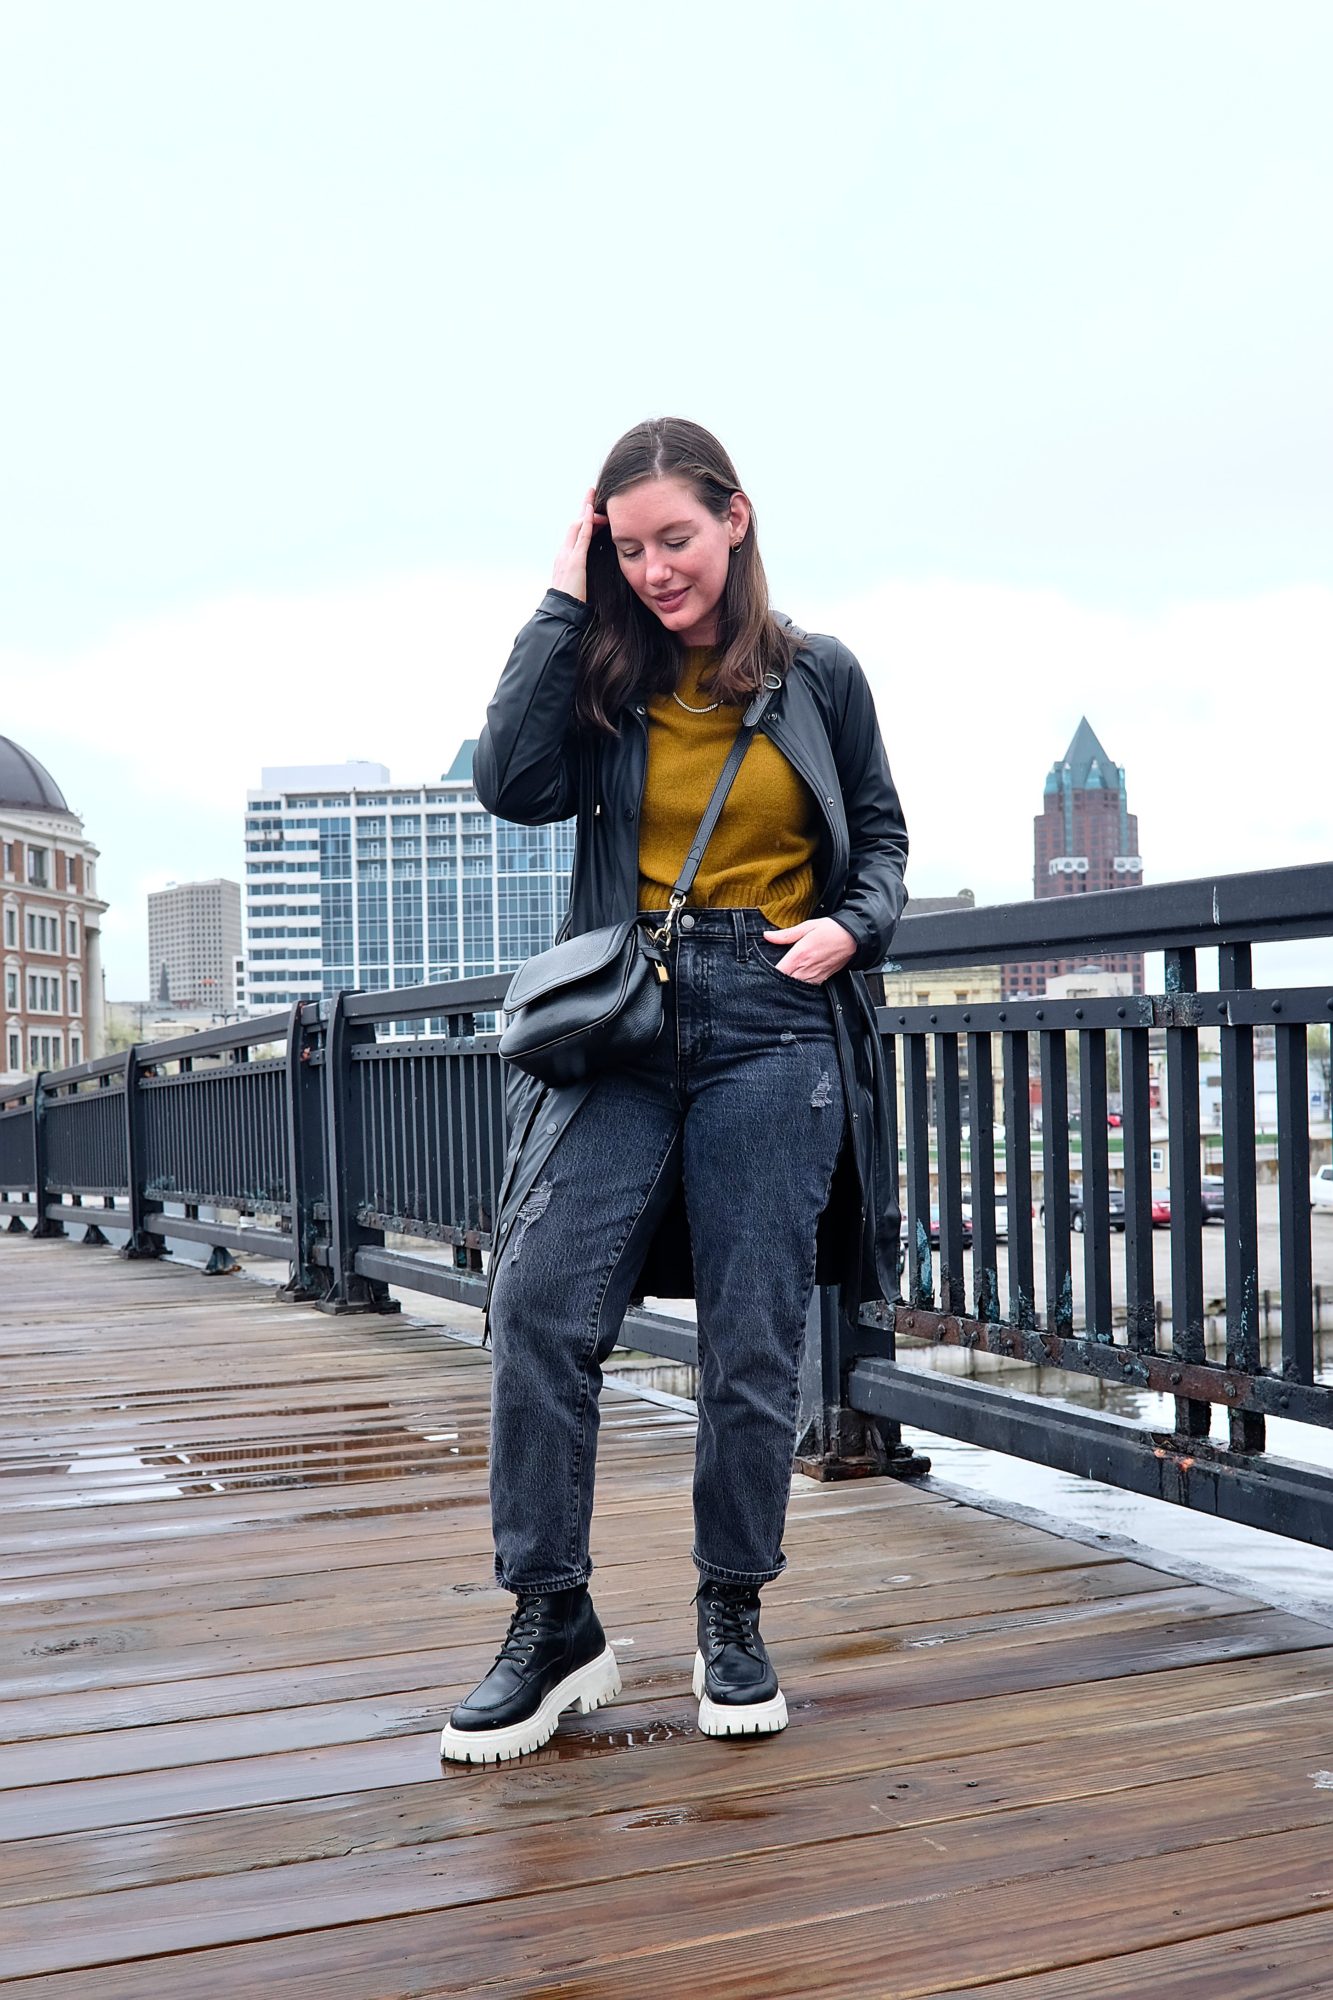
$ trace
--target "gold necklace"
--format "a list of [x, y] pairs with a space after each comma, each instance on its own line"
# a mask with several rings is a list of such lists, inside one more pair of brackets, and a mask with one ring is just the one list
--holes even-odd
[[691, 714], [701, 715], [713, 712], [721, 706], [720, 699], [704, 707], [695, 707], [685, 702], [673, 688], [672, 697], [682, 709]]

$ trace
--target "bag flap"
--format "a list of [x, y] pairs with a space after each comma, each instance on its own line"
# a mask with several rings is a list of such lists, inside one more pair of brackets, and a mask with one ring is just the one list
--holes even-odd
[[534, 956], [515, 972], [502, 1005], [507, 1013], [513, 1013], [558, 988], [600, 974], [621, 953], [629, 936], [637, 927], [633, 919], [617, 925], [606, 927], [568, 939]]

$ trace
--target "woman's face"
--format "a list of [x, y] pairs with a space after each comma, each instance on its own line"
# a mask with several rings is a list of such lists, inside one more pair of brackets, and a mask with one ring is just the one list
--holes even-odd
[[710, 645], [716, 642], [717, 610], [725, 586], [731, 553], [748, 531], [751, 512], [743, 494], [733, 494], [728, 515], [720, 518], [708, 510], [688, 482], [675, 476], [648, 480], [611, 497], [606, 505], [609, 530], [624, 576], [634, 592], [684, 645]]

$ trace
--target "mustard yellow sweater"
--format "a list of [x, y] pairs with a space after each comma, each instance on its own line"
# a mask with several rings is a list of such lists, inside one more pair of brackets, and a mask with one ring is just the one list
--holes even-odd
[[[760, 731], [752, 742], [731, 789], [688, 900], [699, 907], [759, 907], [779, 929], [806, 919], [816, 900], [817, 809], [807, 786], [777, 748]], [[742, 709], [724, 704], [707, 714], [686, 712], [669, 693], [648, 701], [648, 758], [639, 843], [639, 909], [663, 910], [740, 724]], [[676, 692], [694, 709], [703, 709], [714, 697], [698, 684], [717, 656], [710, 647], [687, 650]]]

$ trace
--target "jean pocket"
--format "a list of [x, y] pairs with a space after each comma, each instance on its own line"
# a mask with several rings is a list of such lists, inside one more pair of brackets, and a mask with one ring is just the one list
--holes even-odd
[[800, 979], [779, 970], [776, 961], [785, 955], [791, 947], [771, 944], [761, 939], [749, 939], [747, 946], [747, 962], [759, 968], [781, 987], [797, 996], [826, 996], [826, 982], [814, 982]]

